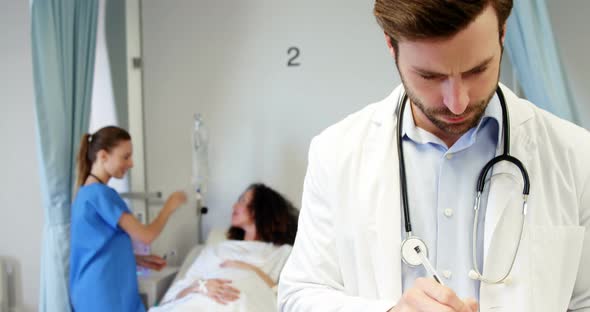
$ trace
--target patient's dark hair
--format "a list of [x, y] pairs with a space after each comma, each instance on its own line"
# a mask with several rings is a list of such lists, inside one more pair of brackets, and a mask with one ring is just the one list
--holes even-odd
[[[245, 191], [252, 190], [252, 199], [248, 206], [250, 212], [253, 216], [256, 227], [258, 241], [270, 242], [276, 245], [281, 245], [286, 244], [293, 245], [297, 229], [298, 213], [292, 203], [279, 193], [271, 188], [261, 183], [256, 183], [249, 186]], [[227, 233], [227, 238], [233, 240], [243, 240], [245, 233], [243, 229], [232, 226]]]

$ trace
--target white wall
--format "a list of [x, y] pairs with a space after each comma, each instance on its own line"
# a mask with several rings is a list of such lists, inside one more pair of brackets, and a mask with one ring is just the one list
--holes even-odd
[[[285, 194], [298, 206], [306, 167], [308, 143], [313, 136], [329, 125], [371, 102], [385, 97], [399, 81], [392, 60], [387, 53], [382, 35], [371, 13], [373, 1], [355, 1], [343, 6], [340, 0], [291, 2], [264, 0], [246, 2], [229, 0], [211, 1], [174, 0], [170, 1], [144, 0], [142, 4], [146, 154], [148, 189], [169, 192], [190, 182], [190, 134], [192, 113], [203, 112], [211, 134], [210, 158], [211, 174], [209, 201], [210, 213], [204, 217], [205, 233], [211, 226], [226, 226], [229, 222], [232, 202], [248, 183], [262, 180]], [[301, 49], [301, 66], [296, 68], [287, 67], [287, 48], [294, 45]], [[510, 62], [506, 54], [501, 81], [513, 86]], [[577, 85], [572, 85], [578, 98], [587, 98], [584, 80], [578, 79]], [[156, 243], [156, 250], [165, 251], [163, 245], [169, 245], [179, 238], [167, 237]], [[567, 53], [577, 50], [576, 41], [565, 42]], [[556, 27], [556, 35], [571, 31], [562, 27], [566, 21], [562, 20]], [[589, 4], [583, 0], [567, 10], [575, 11]], [[562, 15], [563, 6], [551, 5], [557, 16]], [[571, 63], [579, 63], [588, 54], [578, 54]], [[587, 71], [577, 70], [573, 75], [588, 77]], [[579, 13], [579, 24], [584, 22]]]
[[30, 37], [29, 1], [0, 1], [0, 141], [2, 145], [0, 153], [0, 170], [1, 174], [0, 197], [0, 257], [6, 257], [13, 268], [10, 292], [11, 305], [22, 305], [18, 311], [37, 311], [39, 284], [41, 237], [43, 217], [38, 172], [34, 107], [34, 97]]
[[[309, 140], [324, 128], [366, 105], [385, 97], [399, 81], [396, 75], [393, 61], [388, 55], [382, 33], [372, 16], [372, 1], [348, 1], [345, 6], [338, 0], [314, 1], [278, 1], [274, 0], [242, 1], [221, 0], [215, 1], [176, 0], [172, 1], [144, 0], [142, 4], [146, 154], [148, 189], [170, 191], [174, 187], [184, 186], [190, 181], [191, 165], [190, 133], [193, 113], [201, 111], [210, 130], [210, 213], [204, 217], [205, 231], [212, 226], [227, 226], [230, 220], [231, 206], [247, 185], [256, 181], [262, 181], [284, 193], [299, 207], [306, 162]], [[292, 46], [300, 47], [299, 67], [287, 67], [287, 49]]]

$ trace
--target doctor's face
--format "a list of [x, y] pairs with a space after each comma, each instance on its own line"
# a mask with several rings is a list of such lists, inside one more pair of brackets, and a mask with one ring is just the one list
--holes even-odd
[[416, 125], [434, 134], [450, 146], [463, 134], [478, 123], [495, 91], [498, 82], [502, 48], [499, 38], [498, 21], [494, 10], [490, 5], [466, 28], [450, 38], [440, 38], [412, 41], [400, 39], [397, 50], [391, 45], [391, 41], [387, 38], [388, 47], [394, 57], [404, 86], [412, 105], [412, 111]]

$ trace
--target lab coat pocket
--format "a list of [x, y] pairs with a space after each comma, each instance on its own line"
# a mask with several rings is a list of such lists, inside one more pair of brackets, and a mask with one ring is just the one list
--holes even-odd
[[580, 226], [540, 226], [530, 225], [531, 243], [531, 269], [530, 273], [531, 283], [531, 296], [533, 303], [534, 311], [546, 312], [566, 311], [571, 297], [581, 256], [584, 233], [584, 228]]

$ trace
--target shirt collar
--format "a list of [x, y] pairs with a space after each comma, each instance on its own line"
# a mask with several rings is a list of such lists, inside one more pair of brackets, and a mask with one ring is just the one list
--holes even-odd
[[[476, 141], [478, 133], [485, 127], [489, 127], [494, 121], [498, 129], [497, 134], [496, 143], [501, 142], [502, 128], [502, 110], [498, 95], [494, 94], [487, 107], [482, 117], [476, 126], [467, 131], [452, 147], [453, 150], [458, 151], [466, 148], [474, 144]], [[409, 98], [408, 97], [403, 114], [402, 137], [404, 139], [408, 139], [417, 144], [430, 144], [439, 145], [446, 150], [447, 148], [444, 142], [433, 134], [421, 128], [417, 127], [413, 118], [412, 111]]]

